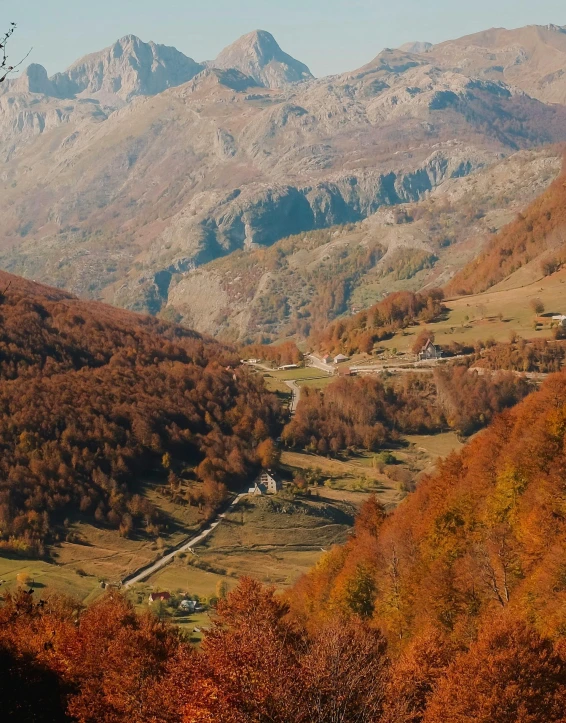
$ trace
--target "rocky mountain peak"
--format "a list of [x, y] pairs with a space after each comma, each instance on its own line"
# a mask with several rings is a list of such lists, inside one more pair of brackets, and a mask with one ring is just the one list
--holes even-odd
[[417, 42], [409, 42], [402, 45], [398, 49], [404, 52], [419, 54], [427, 52], [433, 47], [433, 44], [429, 42], [415, 41]]
[[211, 62], [208, 66], [219, 68], [233, 68], [253, 78], [258, 83], [267, 87], [279, 88], [289, 84], [311, 79], [314, 77], [307, 66], [289, 55], [282, 50], [275, 39], [268, 31], [256, 30], [240, 38], [234, 43], [223, 50], [215, 60]]
[[21, 74], [21, 75], [10, 84], [10, 91], [18, 93], [35, 93], [52, 96], [56, 94], [53, 85], [49, 79], [46, 70], [42, 65], [36, 64], [30, 64]]
[[155, 95], [171, 87], [177, 86], [190, 80], [203, 69], [201, 65], [174, 48], [149, 42], [147, 44], [134, 35], [127, 35], [106, 49], [86, 56], [75, 63], [63, 73], [58, 73], [51, 80], [60, 97], [70, 97], [82, 94], [92, 97], [100, 96], [113, 97], [126, 101], [137, 95]]

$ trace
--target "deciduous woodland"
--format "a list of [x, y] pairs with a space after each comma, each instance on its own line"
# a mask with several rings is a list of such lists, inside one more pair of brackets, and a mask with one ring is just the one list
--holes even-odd
[[539, 390], [499, 416], [461, 452], [452, 456], [389, 516], [372, 496], [361, 510], [349, 543], [329, 551], [315, 568], [282, 597], [247, 578], [218, 606], [216, 618], [198, 651], [182, 640], [182, 634], [148, 614], [138, 616], [117, 592], [109, 594], [84, 611], [57, 597], [36, 602], [24, 591], [0, 607], [0, 690], [4, 715], [28, 720], [157, 723], [328, 723], [563, 723], [566, 719], [566, 575], [565, 570], [566, 372], [551, 376]]
[[368, 309], [349, 318], [339, 320], [329, 325], [322, 331], [314, 331], [311, 335], [311, 341], [316, 348], [332, 352], [341, 351], [350, 354], [357, 352], [371, 352], [376, 341], [388, 338], [397, 331], [420, 321], [429, 322], [436, 320], [443, 311], [443, 292], [439, 289], [432, 289], [418, 293], [403, 291], [391, 293], [384, 299]]
[[566, 354], [566, 345], [562, 342], [550, 342], [546, 340], [539, 340], [528, 342], [524, 339], [519, 338], [509, 344], [490, 344], [479, 353], [471, 362], [474, 367], [495, 370], [506, 370], [523, 372], [549, 373], [561, 370]]
[[506, 278], [519, 268], [540, 256], [541, 260], [540, 273], [546, 275], [553, 272], [566, 260], [566, 239], [563, 234], [566, 223], [566, 174], [563, 173], [551, 186], [511, 223], [502, 229], [487, 245], [481, 254], [455, 275], [445, 288], [448, 294], [473, 294], [482, 292]]
[[0, 285], [5, 290], [0, 299], [0, 546], [24, 553], [43, 554], [45, 542], [52, 540], [65, 516], [78, 515], [129, 534], [135, 527], [149, 532], [159, 529], [159, 515], [139, 493], [147, 469], [160, 468], [163, 456], [168, 454], [168, 468], [183, 468], [189, 484], [201, 483], [203, 502], [212, 509], [222, 500], [228, 486], [239, 486], [258, 462], [256, 446], [277, 431], [279, 409], [277, 400], [264, 389], [262, 381], [235, 367], [238, 359], [230, 349], [189, 330], [90, 302], [82, 302], [62, 292], [35, 285], [0, 272]]
[[288, 341], [280, 344], [271, 345], [263, 344], [256, 344], [247, 346], [242, 349], [241, 353], [244, 359], [249, 358], [255, 358], [272, 362], [277, 366], [292, 364], [298, 364], [303, 360], [303, 356], [294, 341]]
[[435, 370], [431, 375], [407, 374], [386, 383], [375, 377], [340, 378], [323, 389], [304, 388], [295, 416], [283, 431], [283, 440], [288, 446], [322, 454], [335, 454], [347, 450], [354, 451], [362, 449], [376, 451], [385, 444], [399, 440], [400, 433], [432, 433], [452, 428], [465, 436], [488, 424], [494, 414], [517, 403], [529, 393], [531, 387], [525, 380], [508, 372], [482, 376], [461, 366]]

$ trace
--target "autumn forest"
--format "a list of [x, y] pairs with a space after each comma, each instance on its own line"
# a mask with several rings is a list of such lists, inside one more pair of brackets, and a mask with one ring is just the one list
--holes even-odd
[[159, 532], [159, 513], [140, 495], [143, 473], [152, 467], [168, 476], [161, 462], [166, 454], [166, 468], [181, 470], [191, 491], [213, 512], [224, 498], [229, 487], [239, 486], [259, 463], [256, 446], [277, 432], [280, 421], [279, 402], [263, 388], [262, 382], [237, 367], [238, 357], [232, 350], [191, 331], [101, 305], [81, 302], [63, 293], [34, 285], [2, 273], [0, 279], [5, 290], [0, 299], [0, 548], [22, 554], [47, 555], [46, 544], [59, 537], [65, 517], [79, 515], [128, 535], [136, 528], [152, 536]]
[[141, 721], [167, 723], [338, 721], [429, 723], [455, 721], [558, 723], [565, 720], [566, 689], [564, 541], [566, 374], [551, 375], [542, 388], [496, 418], [489, 427], [460, 452], [446, 459], [395, 512], [388, 514], [374, 496], [369, 498], [359, 514], [350, 542], [325, 554], [317, 566], [283, 596], [247, 578], [218, 605], [214, 625], [197, 651], [175, 629], [149, 613], [138, 615], [116, 590], [83, 611], [57, 595], [38, 602], [24, 591], [9, 598], [0, 610], [0, 682], [4, 710], [21, 719], [43, 721]]

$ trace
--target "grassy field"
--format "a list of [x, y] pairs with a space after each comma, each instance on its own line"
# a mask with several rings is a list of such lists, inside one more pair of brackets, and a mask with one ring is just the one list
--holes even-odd
[[0, 591], [13, 591], [18, 587], [17, 578], [18, 574], [23, 573], [27, 574], [32, 582], [32, 587], [37, 590], [37, 595], [44, 595], [55, 591], [61, 594], [66, 595], [86, 603], [91, 602], [103, 592], [97, 578], [89, 576], [79, 576], [75, 570], [69, 566], [61, 566], [41, 561], [19, 559], [0, 555], [0, 578], [3, 582], [0, 586]]
[[289, 586], [304, 572], [315, 564], [323, 550], [346, 541], [356, 513], [356, 507], [353, 503], [324, 497], [324, 489], [319, 495], [308, 498], [292, 498], [287, 496], [247, 498], [234, 510], [197, 551], [200, 559], [219, 572], [232, 576], [251, 575], [265, 582], [281, 587]]
[[386, 507], [391, 508], [397, 505], [405, 494], [405, 490], [413, 487], [423, 473], [432, 471], [438, 458], [447, 456], [451, 451], [459, 449], [463, 446], [453, 431], [435, 435], [409, 436], [403, 437], [403, 443], [391, 451], [396, 461], [394, 464], [383, 464], [379, 454], [365, 453], [349, 459], [332, 459], [302, 452], [283, 451], [281, 460], [283, 467], [292, 472], [296, 470], [306, 470], [318, 468], [329, 480], [324, 484], [332, 489], [361, 494], [361, 498], [369, 492], [375, 492]]
[[454, 451], [459, 451], [464, 445], [453, 431], [441, 434], [433, 435], [406, 435], [405, 439], [409, 442], [410, 445], [418, 450], [422, 450], [434, 461], [439, 458], [444, 458]]
[[16, 587], [16, 576], [21, 572], [27, 573], [37, 584], [38, 589], [58, 592], [88, 603], [102, 592], [100, 580], [117, 584], [128, 574], [154, 560], [166, 549], [176, 546], [200, 526], [202, 520], [197, 508], [173, 503], [166, 497], [160, 494], [155, 484], [145, 484], [144, 493], [161, 511], [165, 521], [161, 536], [156, 539], [141, 535], [123, 539], [115, 530], [80, 522], [72, 523], [68, 528], [80, 542], [63, 542], [55, 544], [50, 550], [50, 561], [31, 561], [4, 555], [0, 552], [0, 579], [5, 580], [1, 588], [7, 590]]
[[[492, 337], [497, 341], [508, 342], [512, 331], [527, 339], [551, 338], [552, 334], [549, 323], [534, 331], [534, 313], [529, 302], [535, 298], [540, 298], [545, 307], [546, 313], [555, 314], [566, 313], [566, 268], [550, 276], [531, 282], [519, 287], [509, 288], [512, 280], [507, 280], [487, 293], [447, 300], [446, 305], [450, 311], [446, 319], [427, 325], [435, 334], [435, 342], [441, 345], [447, 345], [453, 342], [470, 343]], [[420, 327], [413, 327], [403, 335], [399, 335], [379, 344], [388, 349], [397, 348], [400, 353], [409, 350], [420, 331]], [[518, 275], [515, 282], [521, 281], [523, 277]]]
[[269, 390], [284, 393], [290, 393], [289, 387], [284, 383], [287, 381], [296, 381], [299, 386], [305, 386], [324, 387], [336, 378], [321, 370], [311, 367], [306, 367], [295, 369], [278, 371], [262, 372]]
[[320, 487], [310, 497], [294, 498], [286, 494], [273, 497], [245, 498], [236, 509], [227, 514], [221, 525], [195, 550], [197, 557], [178, 560], [150, 578], [145, 586], [135, 586], [135, 595], [140, 589], [147, 595], [150, 589], [162, 588], [171, 591], [181, 590], [204, 597], [214, 595], [219, 580], [226, 580], [229, 588], [233, 587], [240, 576], [248, 575], [282, 589], [293, 584], [300, 575], [306, 572], [317, 562], [324, 550], [346, 541], [362, 496], [347, 499], [333, 491]]

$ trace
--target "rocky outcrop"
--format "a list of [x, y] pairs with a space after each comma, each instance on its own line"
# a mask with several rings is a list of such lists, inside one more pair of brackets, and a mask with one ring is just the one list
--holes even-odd
[[30, 64], [21, 74], [18, 78], [11, 83], [10, 90], [15, 93], [29, 93], [40, 94], [48, 96], [57, 96], [58, 94], [54, 85], [48, 77], [46, 69], [42, 66], [38, 64]]
[[[284, 185], [264, 186], [254, 184], [220, 199], [196, 216], [183, 212], [174, 220], [165, 235], [152, 249], [150, 266], [159, 268], [158, 272], [148, 275], [137, 276], [118, 290], [116, 298], [117, 303], [141, 310], [148, 309], [155, 314], [168, 300], [171, 280], [174, 276], [240, 249], [249, 251], [260, 246], [269, 246], [283, 238], [304, 232], [361, 221], [383, 207], [418, 201], [448, 179], [463, 177], [487, 165], [492, 159], [489, 154], [481, 155], [471, 148], [453, 152], [450, 156], [436, 151], [421, 166], [412, 171], [381, 173], [344, 174], [318, 184], [301, 186]], [[166, 265], [163, 247], [174, 249]]]
[[433, 44], [429, 42], [416, 41], [414, 42], [409, 42], [404, 44], [399, 47], [399, 50], [409, 53], [422, 53], [426, 52], [432, 48]]
[[93, 97], [103, 93], [110, 98], [117, 97], [126, 102], [138, 95], [155, 95], [169, 88], [180, 85], [190, 80], [202, 70], [203, 66], [174, 48], [149, 42], [145, 43], [135, 36], [129, 35], [122, 38], [105, 50], [86, 56], [75, 63], [63, 73], [56, 74], [51, 80], [59, 96], [67, 98], [82, 94]]
[[257, 30], [242, 37], [221, 52], [215, 60], [209, 62], [209, 66], [217, 68], [234, 68], [251, 77], [260, 85], [272, 88], [281, 88], [290, 84], [312, 79], [313, 76], [307, 66], [284, 52], [270, 33], [262, 30]]
[[532, 97], [547, 103], [566, 103], [566, 27], [554, 25], [538, 26], [532, 25], [516, 29], [495, 28], [451, 41], [447, 41], [427, 49], [424, 58], [445, 70], [453, 70], [467, 75], [501, 81], [521, 89]]
[[[328, 280], [342, 273], [346, 308], [353, 309], [370, 305], [390, 291], [443, 285], [466, 260], [473, 259], [491, 234], [515, 217], [517, 212], [544, 190], [560, 171], [561, 159], [557, 149], [520, 153], [466, 177], [454, 176], [447, 178], [422, 200], [402, 206], [384, 206], [361, 222], [305, 234], [276, 244], [270, 249], [252, 250], [246, 254], [229, 255], [209, 264], [174, 275], [167, 292], [167, 315], [201, 331], [239, 341], [280, 338], [296, 330], [296, 319], [311, 320], [312, 312], [328, 303]], [[425, 169], [432, 183], [439, 180], [438, 160]], [[371, 258], [371, 250], [380, 250], [363, 269], [359, 260]], [[408, 181], [411, 186], [415, 179], [404, 177], [398, 180], [399, 191]], [[408, 272], [402, 261], [413, 258], [413, 270]], [[414, 260], [421, 258], [425, 262], [420, 270]], [[334, 262], [335, 273], [330, 273], [329, 268]]]

